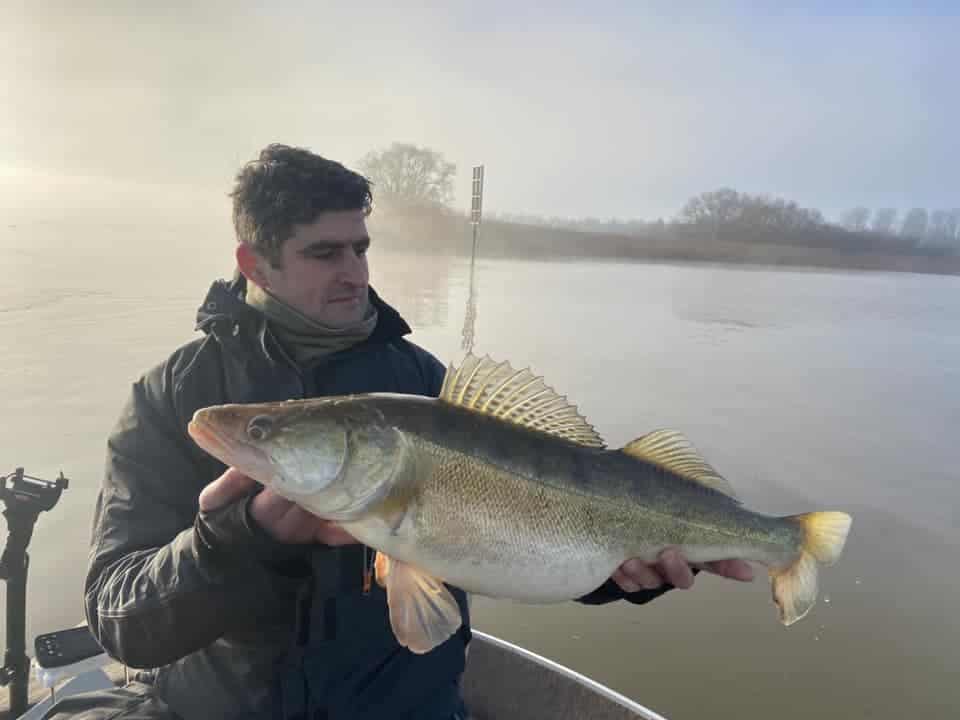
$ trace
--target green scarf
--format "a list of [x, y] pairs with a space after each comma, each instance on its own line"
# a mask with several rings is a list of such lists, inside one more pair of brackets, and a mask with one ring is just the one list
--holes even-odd
[[331, 328], [315, 321], [254, 283], [248, 281], [245, 300], [247, 304], [261, 312], [267, 319], [269, 326], [275, 337], [300, 367], [305, 367], [330, 354], [346, 349], [366, 340], [372, 333], [377, 323], [378, 315], [375, 307], [369, 303], [363, 319], [356, 324], [343, 328]]

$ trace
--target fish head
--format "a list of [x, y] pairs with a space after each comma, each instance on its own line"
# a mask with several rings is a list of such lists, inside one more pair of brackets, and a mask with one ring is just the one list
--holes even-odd
[[285, 497], [326, 518], [337, 520], [351, 519], [385, 492], [392, 473], [398, 443], [397, 432], [377, 422], [378, 418], [363, 405], [348, 398], [322, 398], [271, 403], [217, 405], [198, 410], [187, 428], [190, 436], [207, 452]]

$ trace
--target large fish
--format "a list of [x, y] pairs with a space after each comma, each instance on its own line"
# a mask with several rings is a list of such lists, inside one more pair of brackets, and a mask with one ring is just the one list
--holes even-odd
[[835, 563], [843, 549], [852, 519], [843, 512], [817, 512], [778, 518], [744, 508], [729, 485], [679, 433], [660, 429], [617, 449], [609, 449], [577, 409], [530, 372], [469, 355], [459, 368], [449, 367], [439, 399], [382, 393], [258, 404], [223, 405], [197, 410], [188, 430], [204, 450], [317, 515], [335, 521], [377, 553], [376, 578], [386, 589], [392, 628], [401, 644], [421, 654], [441, 643], [460, 626], [459, 610], [444, 582], [477, 594], [540, 603], [570, 600], [598, 588], [628, 557], [653, 562], [663, 548], [677, 545], [691, 562], [738, 558], [767, 565], [782, 623], [789, 625], [806, 615], [816, 601], [818, 565]]

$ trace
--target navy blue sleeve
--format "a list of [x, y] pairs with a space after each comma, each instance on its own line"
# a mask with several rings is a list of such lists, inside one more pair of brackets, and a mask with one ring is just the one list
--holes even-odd
[[439, 396], [441, 391], [446, 373], [446, 368], [437, 358], [427, 353], [426, 355], [428, 382], [428, 395], [435, 397]]
[[[594, 605], [603, 604], [623, 599], [634, 604], [644, 604], [653, 600], [676, 587], [668, 583], [656, 589], [645, 589], [631, 593], [625, 592], [613, 579], [608, 579], [603, 585], [586, 595], [576, 599], [577, 602]], [[697, 568], [691, 568], [695, 577], [701, 571]]]
[[432, 397], [438, 397], [441, 391], [446, 372], [446, 367], [433, 355], [424, 349], [406, 340], [405, 345], [412, 355], [416, 362], [424, 384], [424, 395]]
[[623, 599], [634, 604], [644, 604], [655, 599], [673, 588], [673, 586], [668, 584], [656, 589], [642, 590], [632, 593], [628, 593], [621, 589], [612, 579], [608, 579], [603, 585], [586, 595], [576, 599], [579, 603], [591, 605], [605, 604]]

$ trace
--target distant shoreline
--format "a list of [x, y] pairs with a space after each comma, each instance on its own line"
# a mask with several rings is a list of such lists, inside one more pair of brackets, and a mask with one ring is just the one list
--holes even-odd
[[[852, 250], [797, 244], [737, 240], [733, 233], [719, 237], [667, 229], [660, 234], [637, 235], [616, 235], [495, 221], [482, 224], [479, 232], [478, 255], [484, 259], [506, 259], [540, 261], [619, 261], [688, 264], [710, 264], [786, 270], [834, 270], [928, 274], [960, 276], [960, 254], [939, 250], [897, 252], [859, 248]], [[406, 251], [470, 256], [472, 245], [472, 228], [459, 217], [415, 216], [380, 217], [369, 221], [375, 243], [387, 248]]]
[[[528, 257], [504, 255], [485, 255], [481, 249], [477, 260], [512, 261], [565, 264], [582, 263], [610, 263], [660, 265], [680, 267], [689, 267], [731, 269], [762, 272], [762, 271], [808, 273], [906, 274], [931, 275], [946, 277], [960, 277], [960, 269], [951, 269], [946, 271], [942, 269], [928, 270], [913, 268], [873, 266], [869, 267], [860, 267], [852, 265], [797, 263], [770, 263], [761, 261], [697, 258], [680, 258], [636, 255], [632, 256], [587, 256], [559, 255], [551, 257]], [[457, 252], [455, 257], [469, 259], [469, 253]], [[389, 248], [395, 252], [398, 248]]]

